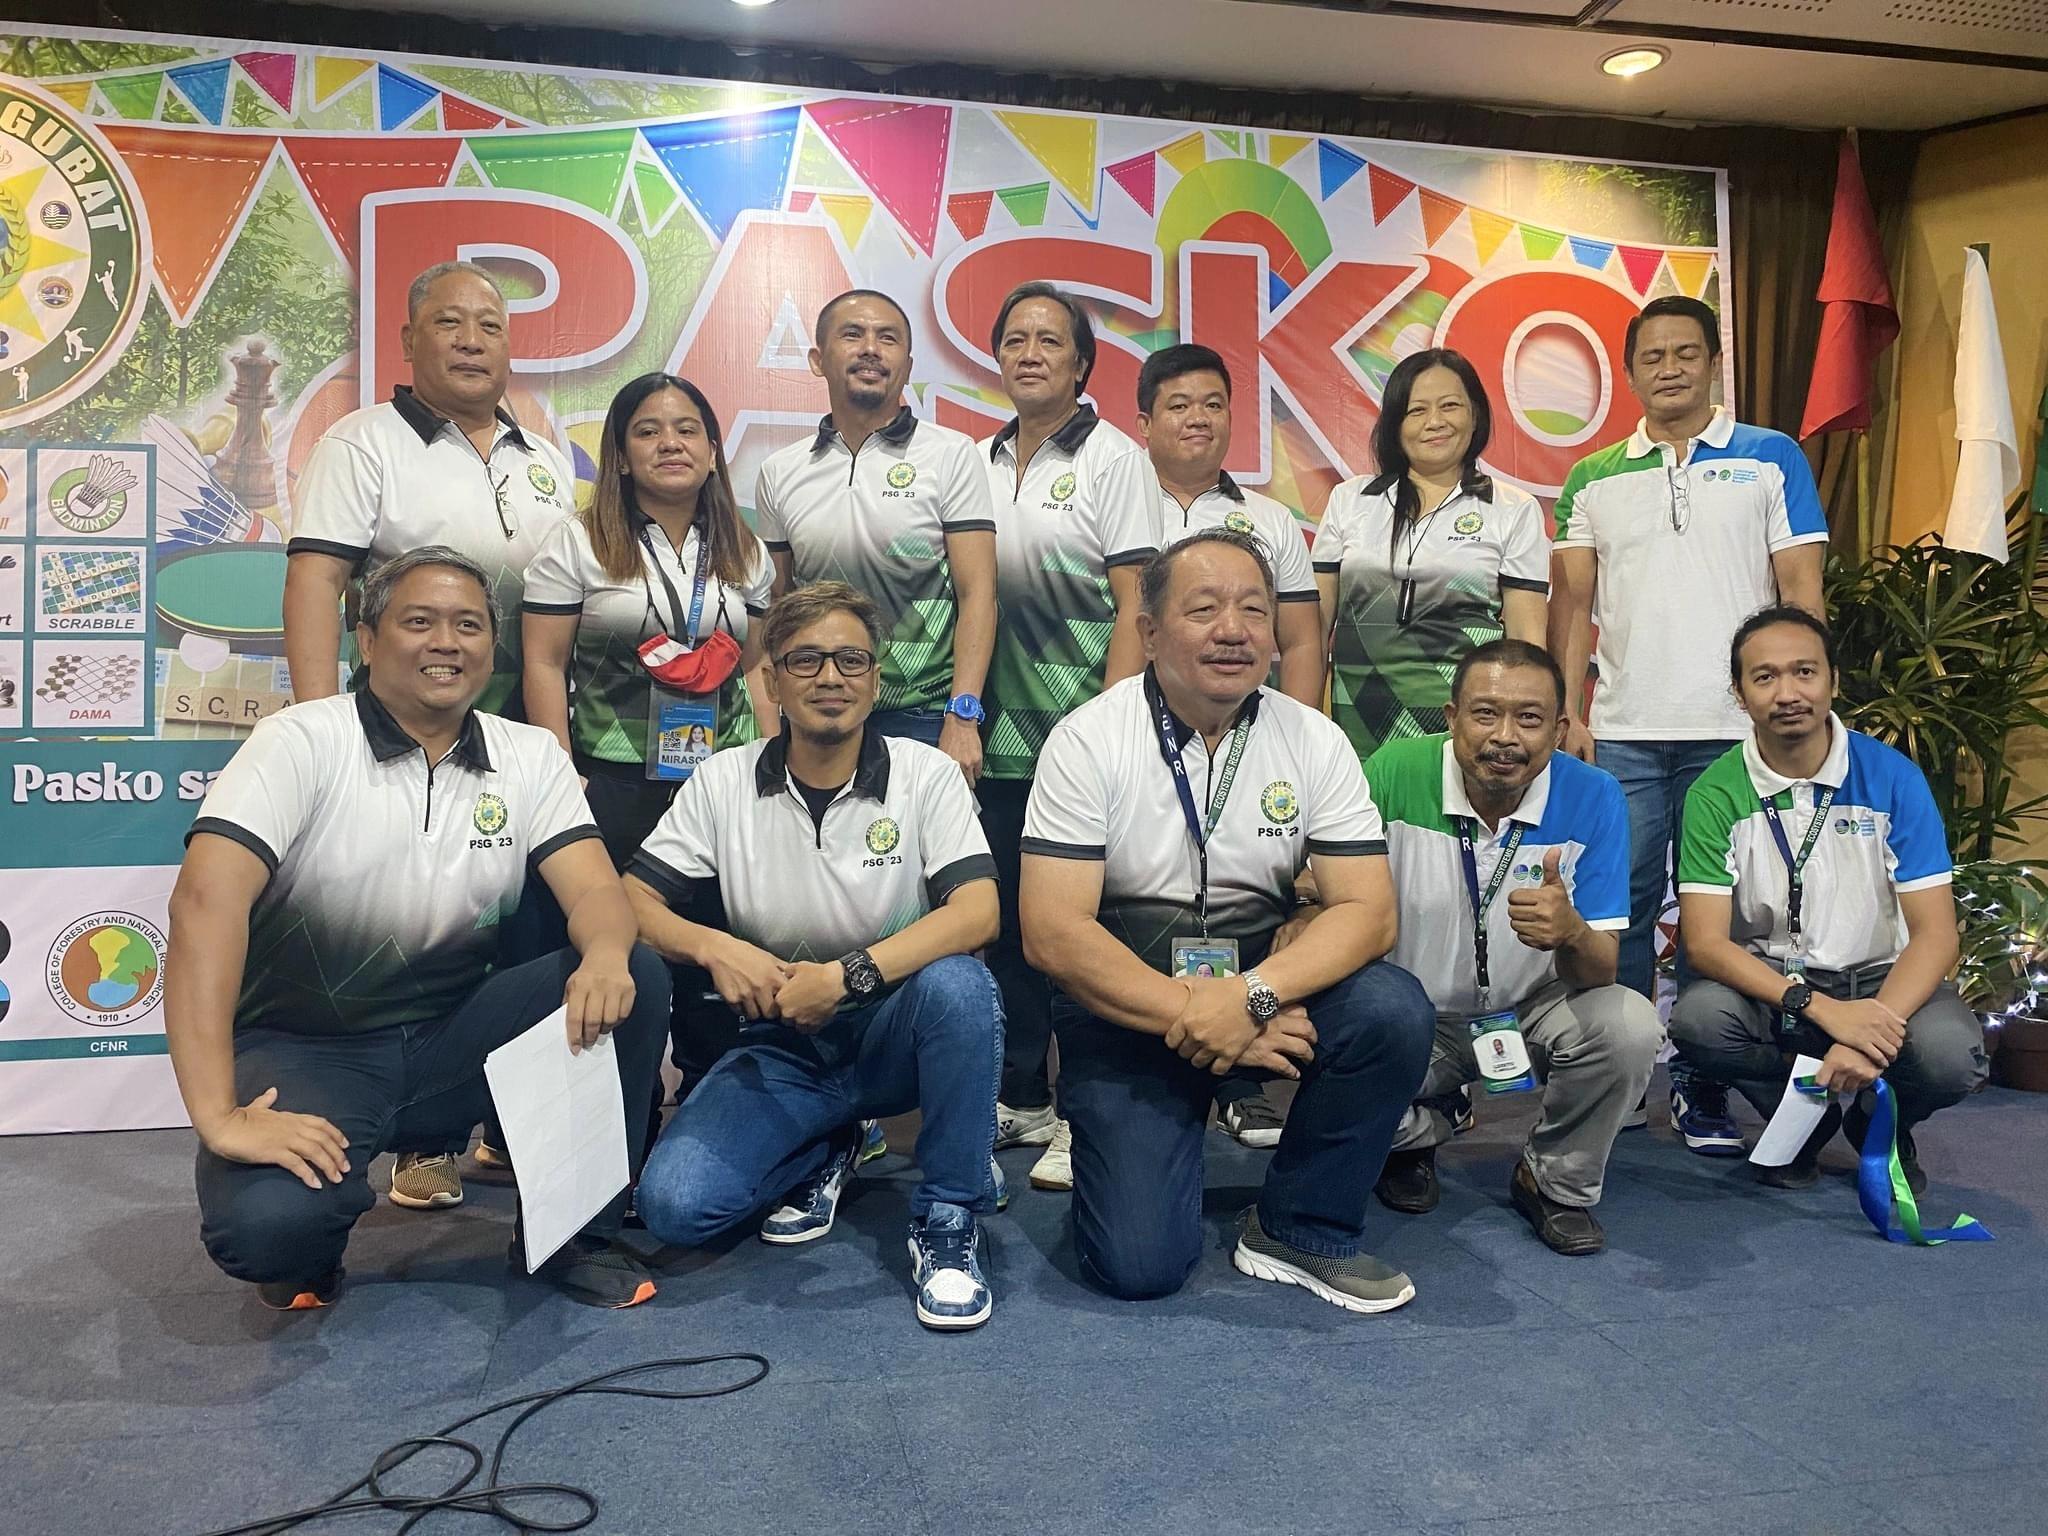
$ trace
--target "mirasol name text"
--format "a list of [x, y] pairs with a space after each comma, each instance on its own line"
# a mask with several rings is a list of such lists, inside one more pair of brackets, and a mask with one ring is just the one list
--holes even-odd
[[[163, 775], [153, 770], [128, 771], [111, 761], [103, 761], [99, 768], [76, 772], [48, 771], [38, 765], [19, 763], [13, 766], [12, 801], [20, 805], [37, 799], [50, 804], [121, 802], [152, 802], [161, 798], [165, 788]], [[217, 773], [197, 769], [178, 772], [175, 791], [180, 801], [201, 801]]]

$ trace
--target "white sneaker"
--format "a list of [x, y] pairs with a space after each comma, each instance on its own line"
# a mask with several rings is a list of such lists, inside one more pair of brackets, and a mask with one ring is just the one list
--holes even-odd
[[1014, 1109], [997, 1102], [996, 1150], [1023, 1145], [1044, 1146], [1053, 1140], [1058, 1120], [1055, 1110], [1051, 1105], [1034, 1108]]
[[1046, 1151], [1030, 1170], [1029, 1181], [1034, 1188], [1058, 1191], [1070, 1191], [1073, 1187], [1072, 1154], [1072, 1136], [1070, 1123], [1063, 1119], [1055, 1119]]

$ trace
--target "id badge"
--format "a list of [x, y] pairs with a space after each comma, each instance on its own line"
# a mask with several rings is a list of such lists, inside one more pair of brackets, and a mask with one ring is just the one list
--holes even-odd
[[1236, 940], [1188, 937], [1174, 939], [1172, 947], [1172, 976], [1185, 979], [1234, 977], [1239, 974], [1239, 950]]
[[646, 778], [653, 781], [677, 783], [688, 779], [698, 766], [709, 759], [716, 747], [716, 697], [676, 695], [656, 687], [650, 689], [649, 724], [645, 757]]
[[1478, 1068], [1488, 1094], [1498, 1094], [1530, 1090], [1537, 1085], [1516, 1014], [1510, 1009], [1478, 1015], [1469, 1020], [1468, 1027]]

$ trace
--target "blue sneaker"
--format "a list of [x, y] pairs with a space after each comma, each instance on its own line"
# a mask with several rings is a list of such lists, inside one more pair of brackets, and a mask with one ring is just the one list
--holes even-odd
[[832, 1228], [840, 1200], [854, 1176], [859, 1160], [860, 1141], [855, 1139], [836, 1152], [811, 1180], [791, 1191], [780, 1206], [765, 1219], [758, 1234], [763, 1242], [780, 1245], [802, 1244], [825, 1237]]
[[1726, 1086], [1697, 1077], [1689, 1077], [1682, 1085], [1673, 1087], [1671, 1094], [1671, 1115], [1673, 1125], [1691, 1151], [1707, 1157], [1743, 1157], [1747, 1150], [1746, 1144], [1729, 1112]]
[[961, 1207], [942, 1202], [933, 1204], [922, 1222], [911, 1222], [908, 1241], [917, 1291], [914, 1310], [921, 1324], [936, 1330], [965, 1330], [981, 1326], [992, 1314], [992, 1296], [980, 1266], [978, 1229], [974, 1217]]
[[863, 1165], [887, 1154], [889, 1150], [889, 1144], [879, 1122], [875, 1120], [862, 1120], [860, 1124], [861, 1138], [859, 1148], [859, 1162]]

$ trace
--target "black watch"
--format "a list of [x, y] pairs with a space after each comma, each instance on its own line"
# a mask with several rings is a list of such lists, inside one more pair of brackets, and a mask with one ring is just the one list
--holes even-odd
[[1812, 1000], [1812, 988], [1803, 980], [1794, 980], [1788, 985], [1779, 1002], [1781, 1017], [1792, 1018], [1802, 1015]]
[[883, 977], [866, 949], [856, 949], [840, 958], [847, 994], [856, 1001], [864, 1002], [872, 998], [883, 986]]

